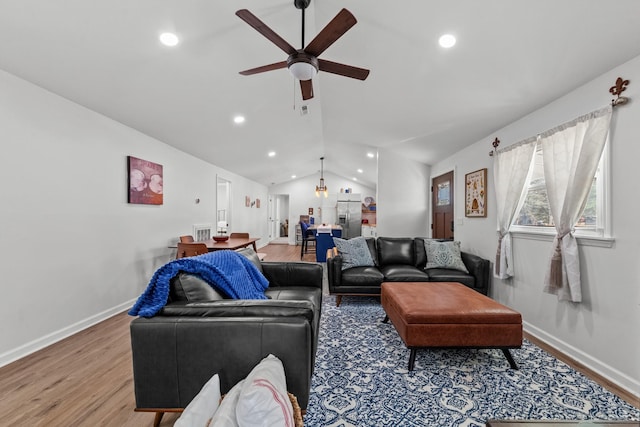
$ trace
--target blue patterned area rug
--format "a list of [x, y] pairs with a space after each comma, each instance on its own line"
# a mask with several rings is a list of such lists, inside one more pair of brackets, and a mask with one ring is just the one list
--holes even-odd
[[484, 427], [487, 419], [495, 419], [640, 420], [640, 411], [526, 340], [521, 349], [510, 350], [521, 369], [511, 370], [501, 350], [492, 349], [437, 350], [427, 349], [418, 350], [414, 372], [407, 371], [409, 353], [391, 323], [383, 324], [384, 311], [376, 298], [345, 298], [337, 309], [334, 297], [324, 297], [322, 322], [310, 400], [304, 420], [306, 426], [457, 426]]

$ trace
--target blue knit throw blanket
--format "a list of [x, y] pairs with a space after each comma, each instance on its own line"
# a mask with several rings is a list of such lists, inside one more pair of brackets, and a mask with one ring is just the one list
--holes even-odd
[[134, 316], [152, 317], [163, 308], [167, 301], [169, 294], [169, 287], [171, 279], [181, 271], [197, 275], [206, 281], [214, 288], [232, 299], [267, 299], [264, 293], [268, 286], [268, 281], [252, 262], [242, 255], [234, 251], [228, 250], [221, 250], [193, 257], [188, 257], [174, 260], [159, 268], [154, 274], [145, 291], [138, 299], [128, 314]]

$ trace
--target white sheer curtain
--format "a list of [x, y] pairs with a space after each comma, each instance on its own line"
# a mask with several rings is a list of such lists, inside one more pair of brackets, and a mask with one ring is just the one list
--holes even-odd
[[498, 240], [496, 259], [494, 266], [494, 276], [501, 279], [506, 279], [513, 276], [513, 266], [510, 234], [509, 229], [521, 198], [531, 166], [536, 146], [536, 139], [532, 138], [513, 145], [495, 153], [494, 160], [494, 182], [497, 204]]
[[557, 295], [560, 300], [581, 302], [581, 289], [579, 256], [577, 242], [572, 232], [585, 205], [608, 134], [612, 108], [609, 106], [581, 117], [542, 134], [540, 141], [542, 148], [545, 180], [548, 199], [557, 234], [554, 240], [549, 266], [544, 282], [545, 292]]

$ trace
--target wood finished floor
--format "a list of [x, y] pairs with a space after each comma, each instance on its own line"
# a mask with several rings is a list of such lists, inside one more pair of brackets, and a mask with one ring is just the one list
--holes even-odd
[[[133, 319], [124, 312], [0, 369], [0, 426], [88, 426], [143, 427], [152, 425], [154, 417], [152, 413], [134, 412], [135, 404], [133, 389], [133, 380], [129, 333], [129, 323]], [[269, 245], [259, 250], [267, 255], [267, 261], [300, 261], [300, 246]], [[622, 392], [604, 381], [603, 385], [639, 408], [640, 403], [627, 393]], [[171, 427], [180, 414], [167, 413], [160, 426]], [[304, 256], [304, 261], [315, 261], [315, 255], [311, 253]], [[603, 383], [601, 378], [593, 377], [598, 382]], [[553, 354], [553, 349], [544, 349]]]

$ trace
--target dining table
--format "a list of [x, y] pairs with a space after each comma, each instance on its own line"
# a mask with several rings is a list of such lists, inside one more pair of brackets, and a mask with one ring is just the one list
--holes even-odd
[[[205, 243], [209, 252], [220, 250], [234, 250], [250, 246], [257, 252], [257, 248], [256, 243], [260, 238], [252, 237], [247, 238], [230, 238], [223, 242], [217, 242], [212, 239], [205, 240], [197, 243]], [[170, 246], [170, 248], [177, 248], [177, 244], [173, 246]]]

